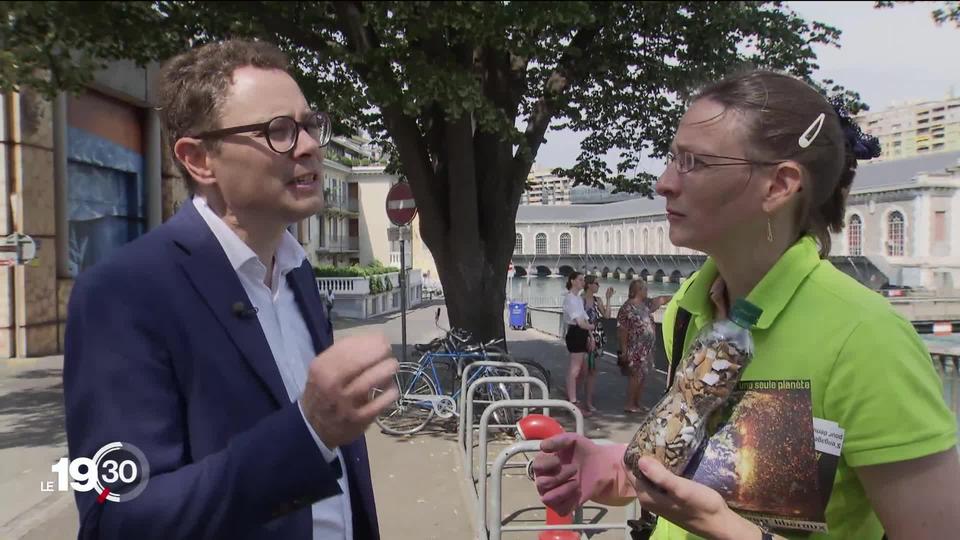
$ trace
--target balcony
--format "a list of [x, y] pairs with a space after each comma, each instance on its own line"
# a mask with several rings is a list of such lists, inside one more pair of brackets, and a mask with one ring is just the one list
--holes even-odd
[[318, 252], [323, 253], [338, 253], [355, 252], [359, 251], [359, 238], [356, 236], [341, 236], [337, 237], [329, 237], [325, 238], [320, 246], [318, 246]]
[[321, 213], [328, 215], [340, 215], [359, 214], [359, 201], [355, 198], [347, 198], [333, 199], [328, 196], [325, 201], [325, 206]]
[[[391, 251], [390, 256], [390, 266], [395, 267], [401, 267], [401, 253], [398, 251]], [[408, 268], [412, 266], [412, 252], [408, 247], [404, 254], [404, 262]]]

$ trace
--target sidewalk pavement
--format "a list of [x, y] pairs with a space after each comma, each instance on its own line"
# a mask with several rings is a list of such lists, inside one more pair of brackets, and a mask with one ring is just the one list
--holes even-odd
[[[62, 398], [62, 356], [33, 359], [0, 361], [0, 539], [54, 540], [76, 538], [77, 517], [72, 494], [40, 492], [40, 483], [56, 478], [49, 467], [66, 454]], [[381, 533], [383, 540], [475, 539], [476, 505], [474, 488], [463, 479], [464, 457], [457, 449], [455, 422], [432, 423], [419, 434], [400, 438], [384, 434], [373, 424], [367, 434]], [[611, 357], [601, 360], [596, 389], [596, 405], [600, 410], [585, 421], [585, 435], [624, 443], [632, 436], [642, 416], [622, 413], [626, 384]], [[538, 361], [551, 372], [552, 397], [562, 398], [568, 355], [561, 341], [533, 330], [506, 331], [511, 356]], [[504, 514], [515, 521], [543, 522], [543, 511], [533, 510], [537, 505], [536, 491], [521, 471], [513, 471], [504, 481]], [[366, 321], [335, 321], [335, 336], [376, 332], [386, 334], [400, 354], [401, 323], [399, 314]], [[408, 345], [425, 342], [443, 333], [432, 324], [436, 307], [442, 307], [441, 325], [446, 326], [445, 308], [437, 301], [410, 311], [407, 318]], [[586, 510], [584, 516], [622, 521], [622, 510], [597, 507]], [[650, 406], [663, 386], [662, 377], [649, 385], [645, 402]], [[493, 443], [489, 460], [513, 441], [503, 437]], [[623, 538], [623, 532], [609, 532], [592, 538], [603, 539]], [[507, 535], [503, 538], [536, 538], [536, 534]]]

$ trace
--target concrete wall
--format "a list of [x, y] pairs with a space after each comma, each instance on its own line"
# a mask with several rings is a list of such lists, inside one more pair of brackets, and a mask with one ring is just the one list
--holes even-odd
[[0, 268], [0, 357], [52, 355], [60, 350], [60, 327], [57, 273], [55, 190], [54, 159], [54, 115], [53, 104], [26, 88], [23, 92], [4, 94], [0, 110], [2, 151], [0, 161], [0, 236], [18, 232], [32, 236], [39, 244], [36, 259], [28, 265]]
[[376, 259], [385, 264], [389, 263], [390, 251], [387, 233], [390, 223], [387, 217], [385, 204], [387, 193], [396, 179], [392, 175], [380, 174], [356, 174], [352, 176], [358, 184], [359, 190], [360, 228], [359, 243], [361, 264], [367, 264]]
[[[64, 95], [52, 101], [46, 100], [27, 88], [18, 93], [0, 94], [0, 236], [18, 232], [31, 236], [38, 244], [37, 258], [26, 266], [0, 268], [0, 358], [40, 356], [62, 352], [68, 299], [73, 285], [67, 255], [69, 230], [66, 204], [68, 200], [68, 97]], [[155, 227], [174, 212], [178, 202], [185, 198], [185, 187], [169, 161], [164, 167], [159, 118], [149, 106], [154, 100], [152, 82], [158, 66], [139, 68], [129, 62], [115, 62], [94, 76], [89, 89], [138, 110], [141, 118], [136, 136], [141, 147], [143, 162], [143, 180], [146, 228]], [[92, 126], [100, 126], [101, 122], [92, 117]]]
[[[923, 186], [929, 179], [921, 174], [919, 186], [900, 190], [859, 194], [851, 197], [846, 216], [846, 224], [855, 215], [860, 216], [862, 223], [861, 235], [863, 255], [888, 264], [892, 270], [889, 276], [893, 284], [932, 289], [949, 293], [960, 281], [960, 236], [954, 230], [957, 223], [956, 215], [960, 208], [960, 191], [949, 186], [949, 176], [946, 185], [940, 179], [938, 186]], [[888, 256], [889, 218], [894, 210], [904, 215], [904, 254], [900, 256]], [[833, 243], [832, 254], [841, 255], [850, 254], [849, 236], [846, 228], [842, 234], [832, 235]], [[936, 240], [936, 215], [944, 211], [944, 239]]]
[[432, 253], [423, 240], [420, 233], [421, 229], [421, 223], [419, 213], [411, 224], [412, 232], [412, 242], [413, 244], [411, 253], [413, 261], [408, 262], [408, 265], [414, 266], [420, 269], [425, 280], [424, 286], [432, 287], [438, 284], [439, 277], [435, 262]]

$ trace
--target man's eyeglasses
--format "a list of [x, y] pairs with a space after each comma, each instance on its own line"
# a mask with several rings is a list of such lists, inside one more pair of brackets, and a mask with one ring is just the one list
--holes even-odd
[[310, 114], [302, 123], [289, 116], [278, 116], [266, 122], [213, 130], [191, 136], [200, 139], [217, 139], [234, 134], [254, 132], [265, 137], [268, 145], [273, 151], [282, 154], [289, 152], [296, 147], [301, 130], [305, 130], [322, 147], [326, 146], [330, 141], [332, 133], [332, 125], [327, 113], [318, 112]]
[[[706, 154], [695, 154], [691, 152], [683, 151], [675, 152], [667, 152], [666, 157], [667, 165], [673, 163], [678, 173], [685, 174], [701, 168], [705, 168], [731, 166], [748, 164], [755, 165], [776, 165], [784, 161], [778, 161], [774, 162], [750, 160], [744, 158], [725, 156]], [[734, 161], [734, 163], [708, 163], [701, 160], [701, 157], [713, 158]]]

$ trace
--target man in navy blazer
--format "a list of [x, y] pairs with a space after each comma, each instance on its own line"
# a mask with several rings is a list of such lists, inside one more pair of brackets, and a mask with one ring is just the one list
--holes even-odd
[[193, 196], [172, 219], [78, 276], [69, 305], [64, 373], [67, 430], [70, 458], [92, 457], [101, 447], [116, 441], [141, 449], [151, 472], [144, 491], [130, 500], [107, 501], [95, 491], [76, 492], [81, 539], [223, 539], [372, 540], [380, 539], [363, 430], [398, 395], [391, 383], [397, 363], [384, 336], [350, 337], [335, 343], [309, 261], [286, 227], [320, 211], [323, 149], [330, 139], [330, 120], [325, 114], [311, 111], [296, 82], [286, 73], [286, 59], [274, 46], [260, 42], [230, 41], [203, 46], [172, 59], [161, 72], [160, 105], [168, 139]]

